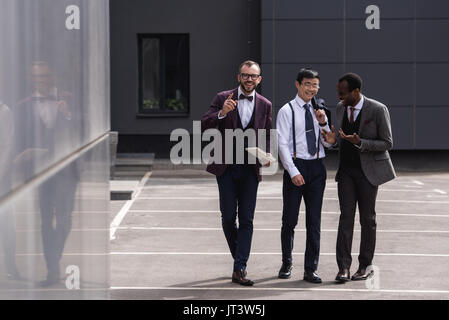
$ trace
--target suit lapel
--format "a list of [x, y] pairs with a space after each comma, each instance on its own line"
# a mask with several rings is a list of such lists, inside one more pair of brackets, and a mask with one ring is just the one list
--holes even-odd
[[338, 129], [342, 127], [343, 120], [345, 107], [344, 107], [342, 103], [340, 103], [337, 105], [336, 112], [336, 128], [338, 132]]
[[361, 133], [363, 129], [365, 122], [368, 118], [369, 120], [371, 116], [371, 111], [370, 104], [367, 98], [364, 95], [364, 102], [362, 108], [359, 128], [358, 135], [361, 136]]
[[237, 88], [232, 91], [233, 95], [232, 99], [235, 100], [237, 100], [237, 106], [233, 111], [229, 113], [231, 116], [231, 118], [233, 126], [234, 129], [238, 127], [238, 99], [239, 101], [238, 92], [238, 88]]
[[258, 116], [260, 114], [259, 110], [260, 104], [260, 100], [258, 95], [256, 91], [255, 93], [254, 100], [254, 129], [257, 129], [262, 126], [258, 124], [260, 123]]

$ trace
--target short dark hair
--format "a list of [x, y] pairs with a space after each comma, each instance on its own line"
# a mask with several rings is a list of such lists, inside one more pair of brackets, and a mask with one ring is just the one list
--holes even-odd
[[243, 66], [247, 66], [250, 67], [254, 65], [256, 65], [257, 66], [259, 70], [259, 74], [261, 73], [261, 69], [259, 64], [256, 62], [251, 60], [247, 60], [242, 63], [241, 64], [239, 67], [239, 75], [241, 72], [241, 70]]
[[346, 81], [348, 83], [349, 91], [351, 92], [356, 89], [357, 89], [361, 90], [362, 86], [362, 80], [360, 76], [354, 73], [346, 73], [340, 78], [338, 82], [341, 83], [342, 81]]
[[299, 72], [296, 80], [300, 83], [302, 83], [302, 80], [305, 78], [309, 79], [313, 79], [315, 78], [320, 79], [319, 74], [318, 72], [309, 68], [302, 68]]

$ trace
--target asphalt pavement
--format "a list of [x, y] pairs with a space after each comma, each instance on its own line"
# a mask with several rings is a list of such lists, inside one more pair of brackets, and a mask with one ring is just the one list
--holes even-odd
[[[321, 249], [318, 273], [323, 280], [322, 284], [312, 284], [302, 280], [304, 260], [305, 240], [304, 203], [301, 207], [299, 222], [296, 229], [292, 278], [286, 280], [276, 278], [281, 264], [281, 251], [280, 234], [282, 207], [282, 173], [265, 177], [259, 186], [255, 216], [252, 247], [247, 269], [249, 278], [256, 282], [254, 287], [247, 288], [231, 282], [233, 260], [228, 249], [221, 226], [216, 178], [201, 169], [165, 169], [161, 166], [147, 175], [147, 179], [140, 183], [132, 200], [111, 202], [111, 221], [115, 219], [114, 237], [111, 241], [111, 299], [183, 299], [280, 299], [284, 300], [301, 299], [449, 299], [449, 278], [447, 274], [449, 262], [449, 172], [398, 172], [398, 178], [380, 187], [377, 202], [377, 241], [374, 262], [375, 276], [369, 280], [336, 284], [334, 279], [338, 270], [336, 262], [335, 252], [339, 213], [337, 186], [334, 180], [335, 171], [329, 169], [322, 212]], [[360, 226], [357, 213], [352, 251], [353, 259], [351, 274], [356, 271], [358, 264], [357, 257], [360, 241]]]

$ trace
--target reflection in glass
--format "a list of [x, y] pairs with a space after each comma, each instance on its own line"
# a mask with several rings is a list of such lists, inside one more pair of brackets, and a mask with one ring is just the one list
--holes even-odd
[[[109, 122], [109, 0], [0, 0], [0, 251], [0, 299], [72, 299], [109, 298], [109, 146], [108, 142]], [[70, 15], [66, 10], [69, 6], [78, 8], [80, 15], [79, 29], [68, 29], [66, 22]]]

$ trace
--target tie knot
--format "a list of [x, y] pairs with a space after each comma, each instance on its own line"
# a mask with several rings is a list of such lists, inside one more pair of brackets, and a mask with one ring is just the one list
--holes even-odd
[[303, 106], [306, 110], [310, 110], [311, 105], [309, 104], [304, 104]]
[[246, 99], [250, 101], [251, 103], [253, 99], [253, 96], [247, 96], [243, 94], [240, 94], [239, 99]]

